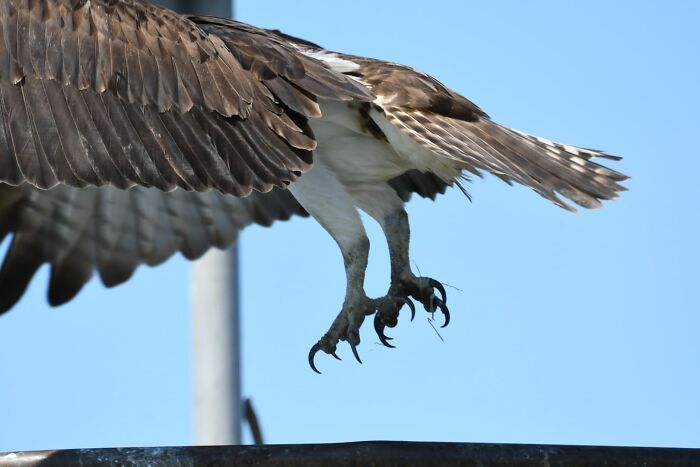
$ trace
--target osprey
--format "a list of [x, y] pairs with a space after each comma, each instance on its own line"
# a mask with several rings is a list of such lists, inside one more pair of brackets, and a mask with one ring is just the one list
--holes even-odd
[[[598, 164], [595, 159], [620, 159], [602, 152], [558, 143], [508, 128], [491, 120], [478, 106], [422, 72], [399, 64], [329, 51], [305, 40], [221, 18], [182, 15], [138, 0], [0, 0], [0, 240], [10, 232], [13, 238], [0, 271], [0, 313], [8, 310], [19, 300], [36, 270], [46, 262], [51, 267], [48, 301], [57, 306], [73, 298], [96, 270], [108, 288], [127, 281], [139, 264], [158, 265], [179, 250], [188, 258], [197, 258], [211, 247], [226, 248], [250, 222], [265, 225], [297, 215], [314, 217], [338, 243], [344, 262], [348, 284], [342, 308], [327, 332], [311, 349], [308, 362], [315, 371], [314, 356], [319, 350], [335, 356], [337, 342], [346, 340], [358, 360], [359, 329], [366, 316], [374, 314], [374, 327], [382, 343], [391, 346], [383, 330], [396, 325], [399, 312], [405, 304], [415, 314], [413, 298], [429, 312], [442, 311], [446, 326], [450, 318], [444, 286], [432, 278], [415, 276], [409, 264], [409, 224], [404, 205], [413, 193], [433, 199], [452, 185], [463, 189], [468, 174], [492, 173], [507, 183], [519, 182], [564, 209], [574, 210], [565, 199], [585, 208], [596, 208], [622, 191], [623, 174]], [[363, 287], [370, 245], [357, 209], [377, 220], [387, 237], [391, 261], [391, 281], [385, 297], [368, 298]]]

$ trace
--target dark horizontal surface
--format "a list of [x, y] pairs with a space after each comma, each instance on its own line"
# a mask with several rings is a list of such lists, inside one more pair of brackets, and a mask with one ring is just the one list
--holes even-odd
[[95, 449], [24, 452], [0, 454], [0, 466], [6, 467], [34, 465], [45, 466], [83, 465], [88, 466], [297, 466], [397, 466], [410, 465], [433, 466], [590, 466], [700, 466], [700, 449], [579, 446], [406, 442], [370, 441], [363, 442], [332, 444], [241, 446]]

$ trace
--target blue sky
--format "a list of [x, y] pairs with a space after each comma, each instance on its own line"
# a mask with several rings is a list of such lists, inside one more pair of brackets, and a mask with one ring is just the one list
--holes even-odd
[[[448, 289], [452, 321], [439, 340], [423, 314], [390, 330], [398, 349], [380, 347], [368, 322], [363, 329], [362, 366], [353, 361], [348, 348], [339, 349], [343, 362], [319, 357], [323, 377], [310, 372], [306, 362], [307, 349], [324, 333], [341, 306], [345, 284], [341, 258], [333, 241], [314, 221], [303, 219], [245, 231], [241, 239], [244, 371], [244, 392], [254, 400], [269, 443], [321, 442], [382, 439], [700, 447], [700, 301], [698, 297], [700, 218], [697, 205], [700, 162], [698, 143], [700, 7], [693, 1], [648, 2], [534, 2], [276, 1], [239, 0], [237, 18], [261, 26], [278, 28], [335, 49], [418, 66], [477, 103], [500, 123], [567, 143], [602, 148], [626, 158], [614, 166], [633, 177], [623, 198], [596, 212], [565, 213], [522, 187], [510, 187], [491, 177], [471, 184], [472, 204], [456, 190], [434, 202], [416, 199], [408, 206], [412, 229], [411, 255], [421, 271], [462, 290]], [[94, 279], [72, 303], [56, 310], [46, 306], [47, 269], [42, 270], [19, 305], [0, 319], [0, 450], [139, 445], [180, 445], [193, 443], [188, 263], [179, 256], [157, 269], [141, 268], [128, 284], [109, 291]], [[366, 287], [371, 296], [385, 293], [389, 277], [388, 254], [378, 227], [367, 221], [372, 247]]]

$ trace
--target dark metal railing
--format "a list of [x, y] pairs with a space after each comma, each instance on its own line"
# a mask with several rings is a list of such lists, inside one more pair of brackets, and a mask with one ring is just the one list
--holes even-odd
[[631, 447], [494, 444], [440, 443], [371, 441], [365, 442], [331, 444], [240, 446], [97, 449], [23, 452], [0, 454], [0, 467], [29, 466], [64, 466], [73, 465], [96, 466], [257, 466], [320, 466], [346, 467], [353, 466], [501, 466], [537, 467], [574, 466], [618, 466], [622, 467], [643, 466], [700, 466], [700, 449]]

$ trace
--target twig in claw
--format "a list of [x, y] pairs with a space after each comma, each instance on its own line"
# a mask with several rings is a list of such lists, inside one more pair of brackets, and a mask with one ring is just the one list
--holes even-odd
[[445, 341], [433, 324], [433, 320], [431, 318], [427, 318], [427, 320], [430, 325], [433, 329], [442, 342], [445, 343]]
[[448, 283], [444, 282], [442, 282], [444, 286], [446, 286], [455, 290], [459, 292], [463, 292], [463, 289], [461, 289]]
[[415, 260], [412, 260], [413, 264], [416, 268], [419, 274], [419, 276], [423, 276], [422, 275], [420, 268], [418, 264]]

